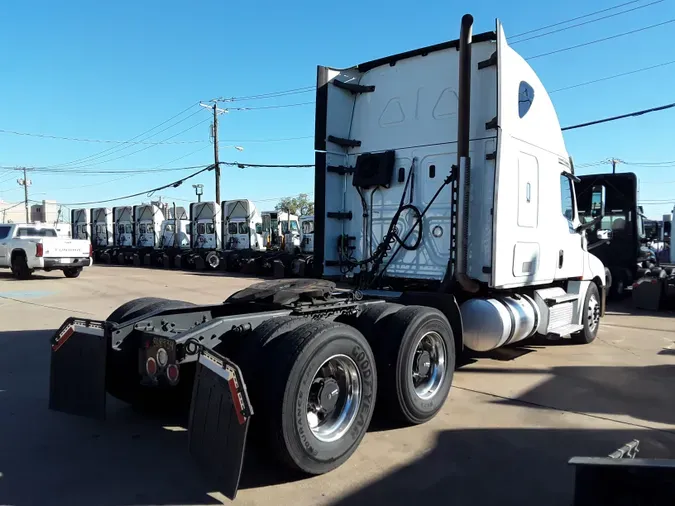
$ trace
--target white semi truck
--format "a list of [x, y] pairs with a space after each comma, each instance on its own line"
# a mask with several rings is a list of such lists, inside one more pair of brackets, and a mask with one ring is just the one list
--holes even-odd
[[88, 209], [78, 208], [80, 209], [72, 209], [71, 214], [71, 238], [79, 240], [90, 240], [90, 231], [91, 223]]
[[262, 234], [262, 217], [260, 213], [253, 202], [247, 199], [223, 201], [222, 205], [222, 215], [223, 219], [222, 226], [223, 248], [225, 251], [234, 250], [245, 250], [260, 251], [264, 249], [264, 244]]
[[190, 203], [191, 237], [191, 254], [187, 259], [187, 265], [193, 266], [197, 269], [202, 269], [205, 265], [215, 270], [220, 264], [220, 251], [223, 245], [222, 236], [222, 217], [221, 206], [214, 201]]
[[[463, 17], [460, 39], [340, 69], [319, 66], [316, 98], [314, 266], [318, 279], [283, 279], [255, 284], [214, 305], [197, 305], [173, 300], [135, 299], [121, 306], [104, 321], [69, 318], [52, 338], [51, 409], [91, 416], [104, 416], [106, 392], [129, 403], [190, 405], [189, 449], [201, 465], [220, 477], [221, 492], [233, 499], [237, 491], [250, 420], [257, 419], [253, 437], [265, 439], [266, 449], [284, 465], [307, 474], [325, 474], [346, 462], [362, 441], [376, 408], [385, 417], [417, 425], [433, 419], [446, 401], [458, 356], [466, 349], [486, 351], [539, 335], [569, 337], [571, 343], [588, 344], [596, 338], [604, 308], [605, 266], [586, 249], [585, 227], [578, 219], [573, 182], [575, 172], [549, 95], [528, 63], [509, 46], [499, 21], [494, 31], [472, 36], [472, 17]], [[353, 283], [341, 289], [326, 277]]]
[[135, 249], [133, 257], [133, 262], [135, 266], [146, 265], [152, 265], [152, 257], [159, 245], [162, 237], [162, 224], [165, 219], [164, 213], [160, 207], [155, 204], [141, 204], [133, 207], [134, 219], [134, 239]]
[[114, 244], [113, 217], [111, 208], [94, 208], [90, 210], [91, 224], [91, 241], [95, 263], [104, 259], [109, 263], [111, 258], [110, 251]]

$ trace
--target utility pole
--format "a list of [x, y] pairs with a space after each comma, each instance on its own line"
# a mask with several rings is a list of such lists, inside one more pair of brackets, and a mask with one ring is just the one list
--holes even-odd
[[24, 166], [23, 171], [23, 179], [17, 179], [18, 184], [24, 187], [24, 197], [25, 211], [26, 223], [30, 223], [29, 211], [28, 202], [28, 188], [33, 182], [27, 179], [26, 169]]
[[213, 107], [213, 137], [214, 153], [215, 175], [215, 193], [216, 203], [220, 206], [220, 170], [219, 157], [218, 134], [218, 121], [217, 102], [214, 102]]
[[218, 99], [213, 99], [211, 105], [200, 103], [201, 106], [207, 108], [212, 109], [213, 113], [213, 120], [211, 136], [212, 136], [214, 147], [214, 157], [215, 179], [215, 199], [217, 204], [220, 204], [220, 167], [219, 156], [218, 133], [218, 115], [223, 113], [230, 112], [226, 109], [221, 109], [217, 107]]
[[622, 163], [622, 160], [616, 159], [617, 158], [612, 158], [610, 161], [612, 165], [612, 174], [616, 174], [616, 166], [618, 163]]

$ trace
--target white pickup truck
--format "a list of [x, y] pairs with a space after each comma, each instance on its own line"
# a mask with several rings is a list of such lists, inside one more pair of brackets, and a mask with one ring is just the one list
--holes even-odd
[[35, 270], [53, 271], [61, 269], [67, 278], [75, 278], [79, 276], [83, 268], [92, 265], [92, 251], [90, 242], [86, 240], [77, 240], [59, 237], [56, 228], [39, 224], [0, 224], [0, 268], [11, 268], [13, 275], [19, 279], [28, 279]]

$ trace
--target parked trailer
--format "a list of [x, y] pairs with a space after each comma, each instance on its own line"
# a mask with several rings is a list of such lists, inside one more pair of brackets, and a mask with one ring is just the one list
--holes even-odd
[[80, 208], [71, 210], [71, 235], [72, 239], [86, 240], [90, 240], [90, 226], [91, 224], [88, 210]]
[[189, 450], [202, 467], [219, 478], [222, 492], [231, 499], [236, 495], [250, 422], [256, 419], [254, 436], [265, 439], [268, 451], [284, 465], [307, 474], [324, 474], [344, 464], [358, 447], [375, 412], [411, 425], [434, 419], [448, 395], [458, 354], [467, 349], [484, 352], [537, 335], [571, 336], [571, 342], [585, 344], [595, 340], [604, 310], [604, 265], [586, 249], [585, 226], [579, 222], [572, 181], [576, 181], [554, 108], [546, 91], [529, 64], [509, 47], [499, 21], [494, 32], [472, 36], [472, 17], [462, 18], [461, 39], [365, 63], [343, 70], [319, 67], [316, 99], [315, 164], [315, 270], [319, 276], [338, 278], [359, 284], [343, 290], [327, 279], [266, 280], [236, 293], [220, 304], [208, 306], [155, 298], [135, 299], [119, 307], [104, 322], [70, 317], [52, 338], [50, 408], [65, 412], [104, 417], [107, 392], [128, 403], [190, 404]]
[[91, 241], [93, 249], [95, 262], [99, 262], [110, 263], [111, 256], [110, 249], [114, 246], [113, 231], [113, 217], [111, 208], [94, 208], [90, 210], [91, 222]]

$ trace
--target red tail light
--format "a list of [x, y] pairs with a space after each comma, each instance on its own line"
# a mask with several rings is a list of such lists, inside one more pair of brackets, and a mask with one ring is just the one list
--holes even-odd
[[89, 246], [89, 257], [93, 257], [93, 246], [91, 243]]
[[43, 257], [43, 244], [41, 243], [37, 243], [36, 246], [36, 257]]

